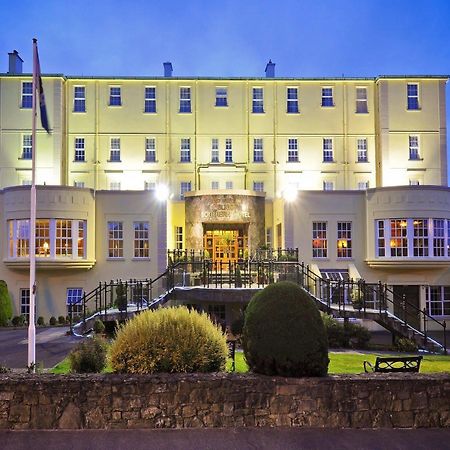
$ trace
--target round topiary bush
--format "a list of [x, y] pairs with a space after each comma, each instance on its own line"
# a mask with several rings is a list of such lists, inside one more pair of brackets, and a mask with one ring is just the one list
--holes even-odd
[[212, 323], [207, 314], [188, 309], [184, 307], [162, 308], [152, 311], [147, 311], [140, 314], [120, 327], [110, 350], [111, 365], [114, 371], [124, 373], [191, 372], [211, 372], [224, 370], [228, 352], [225, 336], [219, 327]]
[[307, 293], [296, 284], [288, 281], [283, 281], [268, 286], [263, 290], [254, 295], [246, 310], [242, 341], [244, 354], [250, 369], [257, 373], [292, 377], [311, 376], [326, 376], [328, 368], [328, 347], [326, 331], [318, 309], [313, 300]]

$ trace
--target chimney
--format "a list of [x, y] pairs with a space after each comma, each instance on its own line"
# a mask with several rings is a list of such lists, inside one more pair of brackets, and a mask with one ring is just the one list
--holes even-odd
[[266, 66], [265, 72], [266, 76], [266, 78], [274, 78], [275, 76], [275, 63], [273, 63], [270, 59]]
[[13, 74], [21, 74], [23, 71], [22, 67], [23, 61], [16, 50], [12, 50], [14, 51], [10, 53], [8, 53], [9, 57], [9, 68], [8, 73]]
[[164, 69], [164, 77], [172, 77], [173, 67], [171, 62], [165, 62], [163, 63]]

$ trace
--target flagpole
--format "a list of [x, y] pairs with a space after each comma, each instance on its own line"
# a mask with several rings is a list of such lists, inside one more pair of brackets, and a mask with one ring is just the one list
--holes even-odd
[[28, 339], [28, 367], [30, 371], [35, 372], [36, 356], [36, 339], [35, 316], [36, 294], [36, 257], [35, 253], [36, 205], [35, 162], [36, 160], [36, 130], [37, 108], [37, 39], [33, 38], [33, 67], [32, 90], [33, 94], [32, 99], [32, 176], [30, 206], [30, 243], [29, 250], [30, 272], [30, 293]]

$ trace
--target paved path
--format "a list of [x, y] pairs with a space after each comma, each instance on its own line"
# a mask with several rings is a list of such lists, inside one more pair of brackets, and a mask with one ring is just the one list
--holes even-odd
[[142, 449], [151, 450], [259, 450], [292, 450], [296, 449], [321, 450], [328, 449], [347, 450], [445, 450], [450, 449], [450, 429], [384, 429], [380, 430], [342, 429], [261, 428], [231, 428], [225, 429], [159, 430], [89, 430], [67, 431], [0, 431], [1, 450], [43, 450], [98, 450], [105, 449], [138, 450]]
[[[54, 327], [50, 328], [36, 328], [36, 359], [37, 365], [46, 368], [52, 367], [64, 358], [70, 350], [79, 340], [72, 336], [66, 336], [69, 327]], [[4, 328], [0, 330], [0, 364], [10, 368], [18, 369], [23, 369], [27, 366], [28, 340], [27, 338], [28, 332], [27, 328], [20, 328], [16, 329], [8, 328]]]

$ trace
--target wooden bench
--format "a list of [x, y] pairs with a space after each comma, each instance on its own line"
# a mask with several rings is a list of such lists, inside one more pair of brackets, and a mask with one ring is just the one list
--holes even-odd
[[366, 373], [371, 372], [391, 373], [392, 372], [419, 372], [420, 364], [423, 357], [421, 356], [410, 356], [406, 357], [377, 357], [374, 365], [367, 361], [364, 361], [364, 369]]

